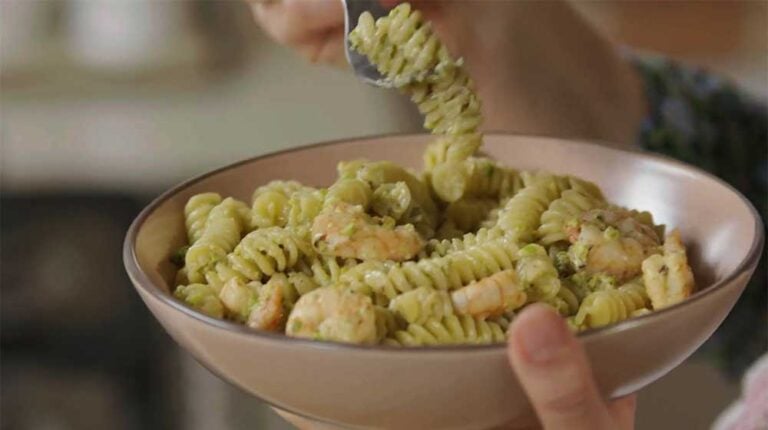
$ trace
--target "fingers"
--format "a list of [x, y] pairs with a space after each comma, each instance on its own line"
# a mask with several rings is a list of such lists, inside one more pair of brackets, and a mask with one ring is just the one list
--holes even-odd
[[344, 22], [341, 2], [337, 0], [279, 0], [263, 1], [251, 0], [252, 7], [255, 17], [269, 36], [278, 42], [298, 50], [301, 54], [312, 62], [317, 62], [341, 64], [343, 59], [343, 32]]
[[336, 0], [282, 0], [266, 2], [262, 1], [252, 2], [252, 8], [256, 17], [268, 33], [280, 43], [291, 45], [303, 43], [323, 32], [343, 24], [343, 15], [340, 1]]
[[608, 408], [610, 413], [616, 423], [618, 428], [625, 429], [633, 429], [635, 419], [637, 403], [637, 395], [630, 395], [614, 401], [608, 406]]
[[561, 317], [548, 306], [534, 304], [525, 309], [514, 321], [510, 329], [510, 339], [508, 347], [508, 355], [513, 368], [525, 390], [545, 429], [598, 430], [615, 429], [611, 416], [595, 385], [588, 361], [581, 345], [570, 332]]

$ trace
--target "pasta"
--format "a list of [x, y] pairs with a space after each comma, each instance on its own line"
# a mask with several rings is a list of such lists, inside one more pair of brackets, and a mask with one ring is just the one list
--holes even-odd
[[204, 273], [210, 266], [223, 259], [231, 252], [241, 239], [241, 235], [246, 227], [246, 221], [243, 217], [241, 209], [246, 205], [231, 198], [227, 198], [211, 209], [205, 224], [204, 230], [197, 241], [190, 246], [185, 255], [185, 264], [188, 279], [193, 282], [203, 282]]
[[345, 266], [351, 266], [355, 264], [352, 259], [348, 262], [340, 261], [335, 257], [324, 256], [320, 255], [310, 259], [306, 258], [299, 261], [296, 267], [299, 271], [296, 273], [301, 273], [310, 278], [313, 283], [319, 286], [329, 286], [338, 281]]
[[498, 205], [497, 199], [488, 198], [465, 198], [451, 203], [445, 209], [444, 214], [446, 221], [450, 221], [463, 236], [464, 232], [477, 230], [482, 221], [488, 217], [491, 210]]
[[450, 296], [444, 291], [440, 291], [425, 287], [420, 287], [416, 289], [399, 295], [389, 303], [389, 309], [408, 323], [424, 323], [431, 318], [440, 318], [453, 314], [453, 308]]
[[467, 159], [478, 151], [481, 145], [482, 141], [479, 133], [471, 133], [473, 134], [449, 135], [437, 138], [427, 146], [424, 155], [424, 166], [427, 171], [431, 171], [438, 165], [449, 162], [460, 162]]
[[456, 316], [452, 315], [441, 319], [431, 319], [422, 324], [409, 324], [406, 329], [395, 332], [393, 337], [385, 342], [390, 345], [415, 346], [468, 343], [477, 344], [484, 344], [504, 342], [506, 337], [504, 331], [499, 324], [491, 321], [473, 318], [469, 316]]
[[516, 266], [517, 273], [526, 290], [529, 300], [537, 301], [541, 300], [544, 301], [553, 299], [557, 296], [561, 288], [561, 284], [558, 273], [553, 263], [542, 246], [537, 244], [528, 244], [518, 252], [519, 256]]
[[218, 298], [215, 291], [210, 286], [203, 284], [190, 284], [188, 285], [181, 285], [175, 290], [174, 295], [192, 307], [207, 315], [221, 319], [224, 315], [224, 307], [222, 303]]
[[369, 184], [362, 180], [354, 178], [341, 178], [329, 188], [325, 200], [325, 204], [332, 204], [338, 202], [342, 202], [354, 205], [358, 205], [363, 207], [363, 209], [367, 209], [371, 203], [373, 198], [373, 192]]
[[260, 191], [258, 189], [254, 196], [251, 211], [251, 222], [256, 228], [278, 227], [308, 225], [322, 209], [325, 198], [321, 191], [302, 186], [294, 188], [291, 183], [273, 182]]
[[543, 180], [526, 186], [511, 198], [499, 212], [496, 226], [514, 236], [518, 240], [527, 242], [533, 240], [541, 223], [541, 216], [559, 195], [555, 182], [548, 180]]
[[466, 197], [486, 197], [499, 198], [512, 193], [519, 185], [517, 172], [513, 170], [498, 165], [492, 160], [485, 158], [470, 157], [460, 162], [447, 162], [437, 165], [431, 173], [431, 178], [435, 192], [443, 201], [453, 202]]
[[296, 265], [302, 257], [315, 254], [308, 239], [308, 232], [301, 230], [296, 231], [278, 227], [272, 227], [263, 229], [258, 229], [246, 235], [233, 251], [223, 260], [205, 273], [205, 280], [218, 291], [226, 282], [235, 277], [247, 280], [262, 280], [267, 276], [290, 269]]
[[500, 229], [496, 228], [481, 228], [473, 233], [466, 233], [460, 238], [447, 239], [441, 240], [433, 239], [428, 242], [426, 246], [426, 254], [433, 256], [444, 256], [453, 252], [463, 250], [469, 247], [475, 246], [481, 243], [497, 239], [504, 236], [504, 232]]
[[184, 212], [185, 216], [185, 223], [187, 231], [189, 244], [194, 244], [202, 235], [211, 210], [221, 202], [221, 196], [217, 193], [204, 193], [193, 196], [189, 199], [185, 206]]
[[567, 240], [568, 236], [567, 227], [570, 222], [578, 218], [585, 212], [589, 210], [601, 207], [605, 204], [603, 200], [583, 191], [574, 189], [570, 189], [563, 192], [560, 198], [554, 200], [540, 218], [541, 222], [538, 228], [537, 234], [540, 238], [540, 242], [547, 245]]
[[424, 150], [422, 172], [415, 172], [389, 161], [354, 160], [337, 163], [337, 180], [327, 187], [310, 187], [295, 181], [275, 180], [255, 189], [250, 205], [212, 192], [192, 196], [183, 209], [187, 242], [170, 257], [178, 267], [174, 296], [189, 306], [212, 317], [228, 319], [257, 331], [271, 331], [308, 339], [408, 347], [431, 345], [501, 343], [517, 312], [533, 303], [543, 303], [555, 309], [575, 332], [601, 327], [680, 302], [694, 292], [694, 280], [680, 235], [675, 229], [662, 243], [664, 227], [654, 224], [651, 214], [621, 207], [608, 202], [597, 185], [580, 178], [541, 171], [511, 169], [481, 154], [480, 103], [461, 60], [455, 62], [419, 12], [404, 2], [378, 21], [364, 13], [350, 36], [354, 49], [367, 56], [380, 72], [411, 97], [425, 117], [424, 124], [436, 137]]
[[399, 323], [395, 314], [388, 309], [380, 306], [374, 306], [376, 329], [376, 334], [377, 342], [383, 342], [386, 338], [402, 328], [402, 324]]
[[630, 317], [635, 313], [647, 308], [649, 301], [648, 296], [643, 285], [639, 283], [630, 283], [615, 289], [610, 289], [591, 293], [582, 301], [572, 322], [579, 328], [595, 328], [621, 321]]
[[340, 281], [361, 292], [378, 293], [391, 300], [401, 294], [423, 286], [439, 290], [453, 290], [507, 269], [513, 268], [517, 253], [516, 246], [504, 237], [440, 257], [391, 264], [373, 261], [356, 266], [342, 276]]

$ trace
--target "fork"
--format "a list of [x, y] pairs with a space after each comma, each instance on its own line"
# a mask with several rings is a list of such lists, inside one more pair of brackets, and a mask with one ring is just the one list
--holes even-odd
[[392, 81], [381, 75], [375, 66], [370, 63], [366, 57], [356, 52], [351, 46], [349, 39], [349, 34], [357, 25], [359, 16], [366, 11], [370, 12], [375, 19], [386, 16], [388, 12], [377, 0], [342, 0], [345, 11], [345, 34], [344, 39], [346, 56], [349, 62], [358, 78], [369, 84], [380, 87], [387, 88], [391, 88], [396, 87]]

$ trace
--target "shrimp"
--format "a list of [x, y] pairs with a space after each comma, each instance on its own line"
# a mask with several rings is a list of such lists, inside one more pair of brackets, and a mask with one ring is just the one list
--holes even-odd
[[527, 296], [518, 280], [516, 272], [510, 269], [502, 271], [472, 283], [453, 292], [451, 297], [456, 313], [460, 315], [468, 315], [478, 318], [486, 318], [490, 316], [499, 316], [508, 311], [514, 310], [526, 304]]
[[288, 319], [286, 332], [287, 336], [352, 343], [369, 344], [376, 343], [378, 336], [375, 309], [370, 298], [360, 294], [330, 286], [320, 288], [307, 293], [298, 300]]
[[283, 296], [283, 289], [274, 283], [270, 282], [263, 286], [259, 294], [257, 303], [251, 308], [247, 323], [248, 326], [253, 329], [271, 331], [280, 331], [284, 317]]
[[585, 269], [587, 273], [596, 274], [601, 273], [613, 276], [620, 282], [636, 277], [641, 273], [642, 262], [650, 255], [658, 252], [660, 241], [654, 228], [635, 219], [630, 211], [620, 208], [588, 210], [577, 223], [568, 227], [569, 240], [572, 244], [568, 251], [569, 258], [575, 270]]
[[685, 249], [678, 230], [674, 230], [667, 237], [663, 246], [663, 255], [651, 255], [642, 264], [643, 281], [654, 309], [657, 309], [678, 303], [691, 295], [695, 287], [693, 274], [688, 262]]
[[229, 316], [239, 321], [245, 320], [248, 316], [253, 306], [257, 300], [259, 287], [261, 287], [260, 283], [256, 282], [249, 282], [247, 285], [240, 277], [234, 277], [223, 285], [218, 295], [221, 301], [226, 309]]
[[394, 220], [386, 217], [379, 219], [370, 216], [364, 212], [362, 207], [342, 202], [338, 202], [325, 208], [315, 219], [312, 227], [313, 243], [318, 251], [322, 254], [345, 258], [353, 258], [361, 260], [385, 260], [402, 261], [411, 259], [419, 253], [425, 245], [424, 241], [412, 225], [394, 226]]

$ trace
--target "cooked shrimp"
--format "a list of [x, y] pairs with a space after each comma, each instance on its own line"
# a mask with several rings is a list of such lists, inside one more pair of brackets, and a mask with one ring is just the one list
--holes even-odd
[[283, 297], [282, 288], [273, 282], [269, 282], [263, 286], [259, 294], [258, 301], [251, 309], [247, 323], [250, 328], [269, 331], [280, 331], [284, 317]]
[[313, 242], [318, 251], [322, 254], [345, 258], [354, 258], [362, 260], [387, 260], [402, 261], [410, 259], [417, 255], [424, 245], [424, 241], [412, 225], [396, 226], [391, 218], [384, 218], [379, 221], [365, 213], [362, 207], [341, 202], [337, 202], [323, 210], [315, 219], [312, 228]]
[[643, 280], [654, 310], [680, 302], [691, 295], [695, 287], [693, 274], [688, 262], [686, 252], [678, 230], [674, 230], [667, 237], [663, 246], [663, 255], [651, 255], [642, 264]]
[[618, 230], [622, 237], [628, 237], [634, 239], [643, 246], [658, 246], [660, 243], [660, 238], [653, 227], [645, 223], [641, 222], [633, 212], [621, 207], [612, 206], [608, 208], [593, 209], [586, 212], [581, 216], [579, 222], [566, 228], [571, 243], [577, 242], [580, 230], [585, 225], [591, 225], [597, 227], [600, 231], [604, 231], [609, 227], [613, 227]]
[[261, 285], [257, 282], [251, 282], [247, 284], [239, 277], [234, 277], [223, 285], [218, 295], [221, 301], [225, 307], [229, 316], [240, 321], [247, 319], [253, 305], [257, 302], [258, 290]]
[[516, 272], [512, 270], [505, 270], [479, 280], [452, 292], [451, 297], [456, 313], [460, 315], [469, 315], [479, 318], [501, 315], [508, 311], [514, 310], [524, 305], [527, 300], [527, 296], [518, 280]]
[[369, 297], [349, 291], [345, 291], [332, 286], [317, 289], [306, 294], [298, 300], [288, 319], [286, 332], [288, 336], [352, 343], [375, 343], [377, 339], [376, 313], [373, 305]]
[[618, 208], [592, 210], [585, 213], [577, 223], [569, 228], [569, 240], [573, 243], [568, 252], [573, 268], [578, 271], [584, 269], [589, 273], [603, 273], [615, 277], [617, 281], [622, 282], [638, 276], [641, 272], [641, 264], [648, 256], [657, 252], [660, 242], [653, 228], [636, 220], [628, 210]]

